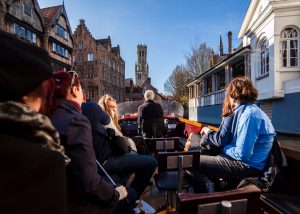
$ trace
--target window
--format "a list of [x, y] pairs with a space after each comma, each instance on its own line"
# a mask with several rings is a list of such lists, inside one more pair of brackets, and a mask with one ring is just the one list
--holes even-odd
[[260, 58], [261, 64], [260, 75], [268, 74], [269, 72], [269, 54], [268, 41], [266, 40], [265, 39], [262, 43], [261, 47], [261, 51]]
[[20, 27], [20, 37], [23, 39], [25, 39], [25, 28], [24, 27]]
[[92, 89], [88, 89], [87, 94], [87, 99], [89, 100], [93, 100], [94, 98], [94, 90]]
[[93, 61], [93, 53], [88, 53], [87, 57], [87, 61]]
[[33, 9], [29, 8], [31, 7], [25, 4], [23, 4], [23, 11], [26, 15], [31, 16], [32, 10]]
[[195, 97], [194, 94], [194, 86], [191, 86], [190, 89], [190, 99], [191, 99]]
[[88, 66], [88, 76], [89, 78], [93, 78], [94, 77], [93, 66]]
[[52, 51], [62, 56], [67, 57], [68, 57], [68, 50], [55, 43], [53, 43], [52, 47]]
[[281, 63], [282, 67], [294, 67], [299, 66], [299, 33], [295, 28], [289, 27], [288, 27], [281, 32]]
[[13, 26], [13, 33], [18, 36], [19, 36], [20, 30], [20, 28], [18, 24], [14, 23]]
[[78, 49], [83, 49], [83, 43], [81, 41], [78, 46], [80, 48]]
[[60, 36], [66, 39], [67, 39], [67, 32], [64, 28], [59, 25], [56, 25], [56, 33]]
[[216, 74], [217, 87], [217, 90], [221, 90], [225, 89], [225, 70], [223, 70], [219, 72]]
[[140, 81], [141, 77], [141, 73], [138, 73], [138, 78]]
[[28, 41], [32, 41], [31, 38], [31, 32], [28, 30], [26, 30], [26, 38]]
[[205, 82], [206, 83], [205, 94], [213, 93], [212, 92], [212, 76], [211, 76], [207, 78], [206, 77]]
[[36, 44], [37, 42], [37, 38], [35, 33], [33, 33], [29, 30], [24, 27], [20, 26], [19, 24], [13, 23], [12, 29], [12, 33], [16, 35], [16, 36], [20, 38], [28, 41], [34, 43], [32, 44]]
[[36, 38], [36, 34], [34, 33], [32, 33], [32, 43], [36, 44], [37, 42]]

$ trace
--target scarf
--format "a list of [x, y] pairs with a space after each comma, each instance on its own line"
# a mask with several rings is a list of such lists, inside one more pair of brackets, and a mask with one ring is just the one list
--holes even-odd
[[59, 134], [53, 126], [51, 122], [48, 117], [32, 110], [27, 106], [21, 103], [13, 101], [8, 101], [0, 103], [0, 121], [1, 129], [13, 134], [14, 135], [32, 142], [38, 143], [41, 147], [57, 152], [63, 156], [66, 165], [71, 161], [64, 153], [64, 147], [60, 145], [60, 141]]

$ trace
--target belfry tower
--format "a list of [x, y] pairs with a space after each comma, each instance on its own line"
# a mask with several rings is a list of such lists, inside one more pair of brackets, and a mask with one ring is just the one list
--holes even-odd
[[137, 45], [137, 60], [135, 64], [135, 79], [136, 85], [141, 86], [147, 80], [149, 73], [149, 69], [147, 61], [147, 45], [140, 44], [142, 45]]

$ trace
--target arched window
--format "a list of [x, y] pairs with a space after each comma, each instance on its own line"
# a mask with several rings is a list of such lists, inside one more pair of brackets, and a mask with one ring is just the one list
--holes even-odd
[[281, 32], [281, 63], [282, 67], [294, 67], [299, 66], [299, 33], [297, 30], [297, 29], [290, 27], [286, 28]]
[[263, 75], [269, 73], [269, 53], [268, 42], [269, 41], [265, 40], [262, 42], [261, 49], [261, 54], [260, 56], [261, 60], [261, 64], [260, 75]]

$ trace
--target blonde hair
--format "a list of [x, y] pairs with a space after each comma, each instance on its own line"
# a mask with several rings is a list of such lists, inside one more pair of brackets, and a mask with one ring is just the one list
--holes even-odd
[[98, 103], [103, 110], [105, 112], [109, 114], [109, 115], [112, 119], [114, 124], [118, 130], [121, 130], [121, 128], [118, 123], [118, 118], [116, 112], [114, 112], [109, 108], [108, 103], [107, 105], [109, 99], [113, 97], [112, 96], [108, 94], [103, 95], [101, 98], [100, 98]]

